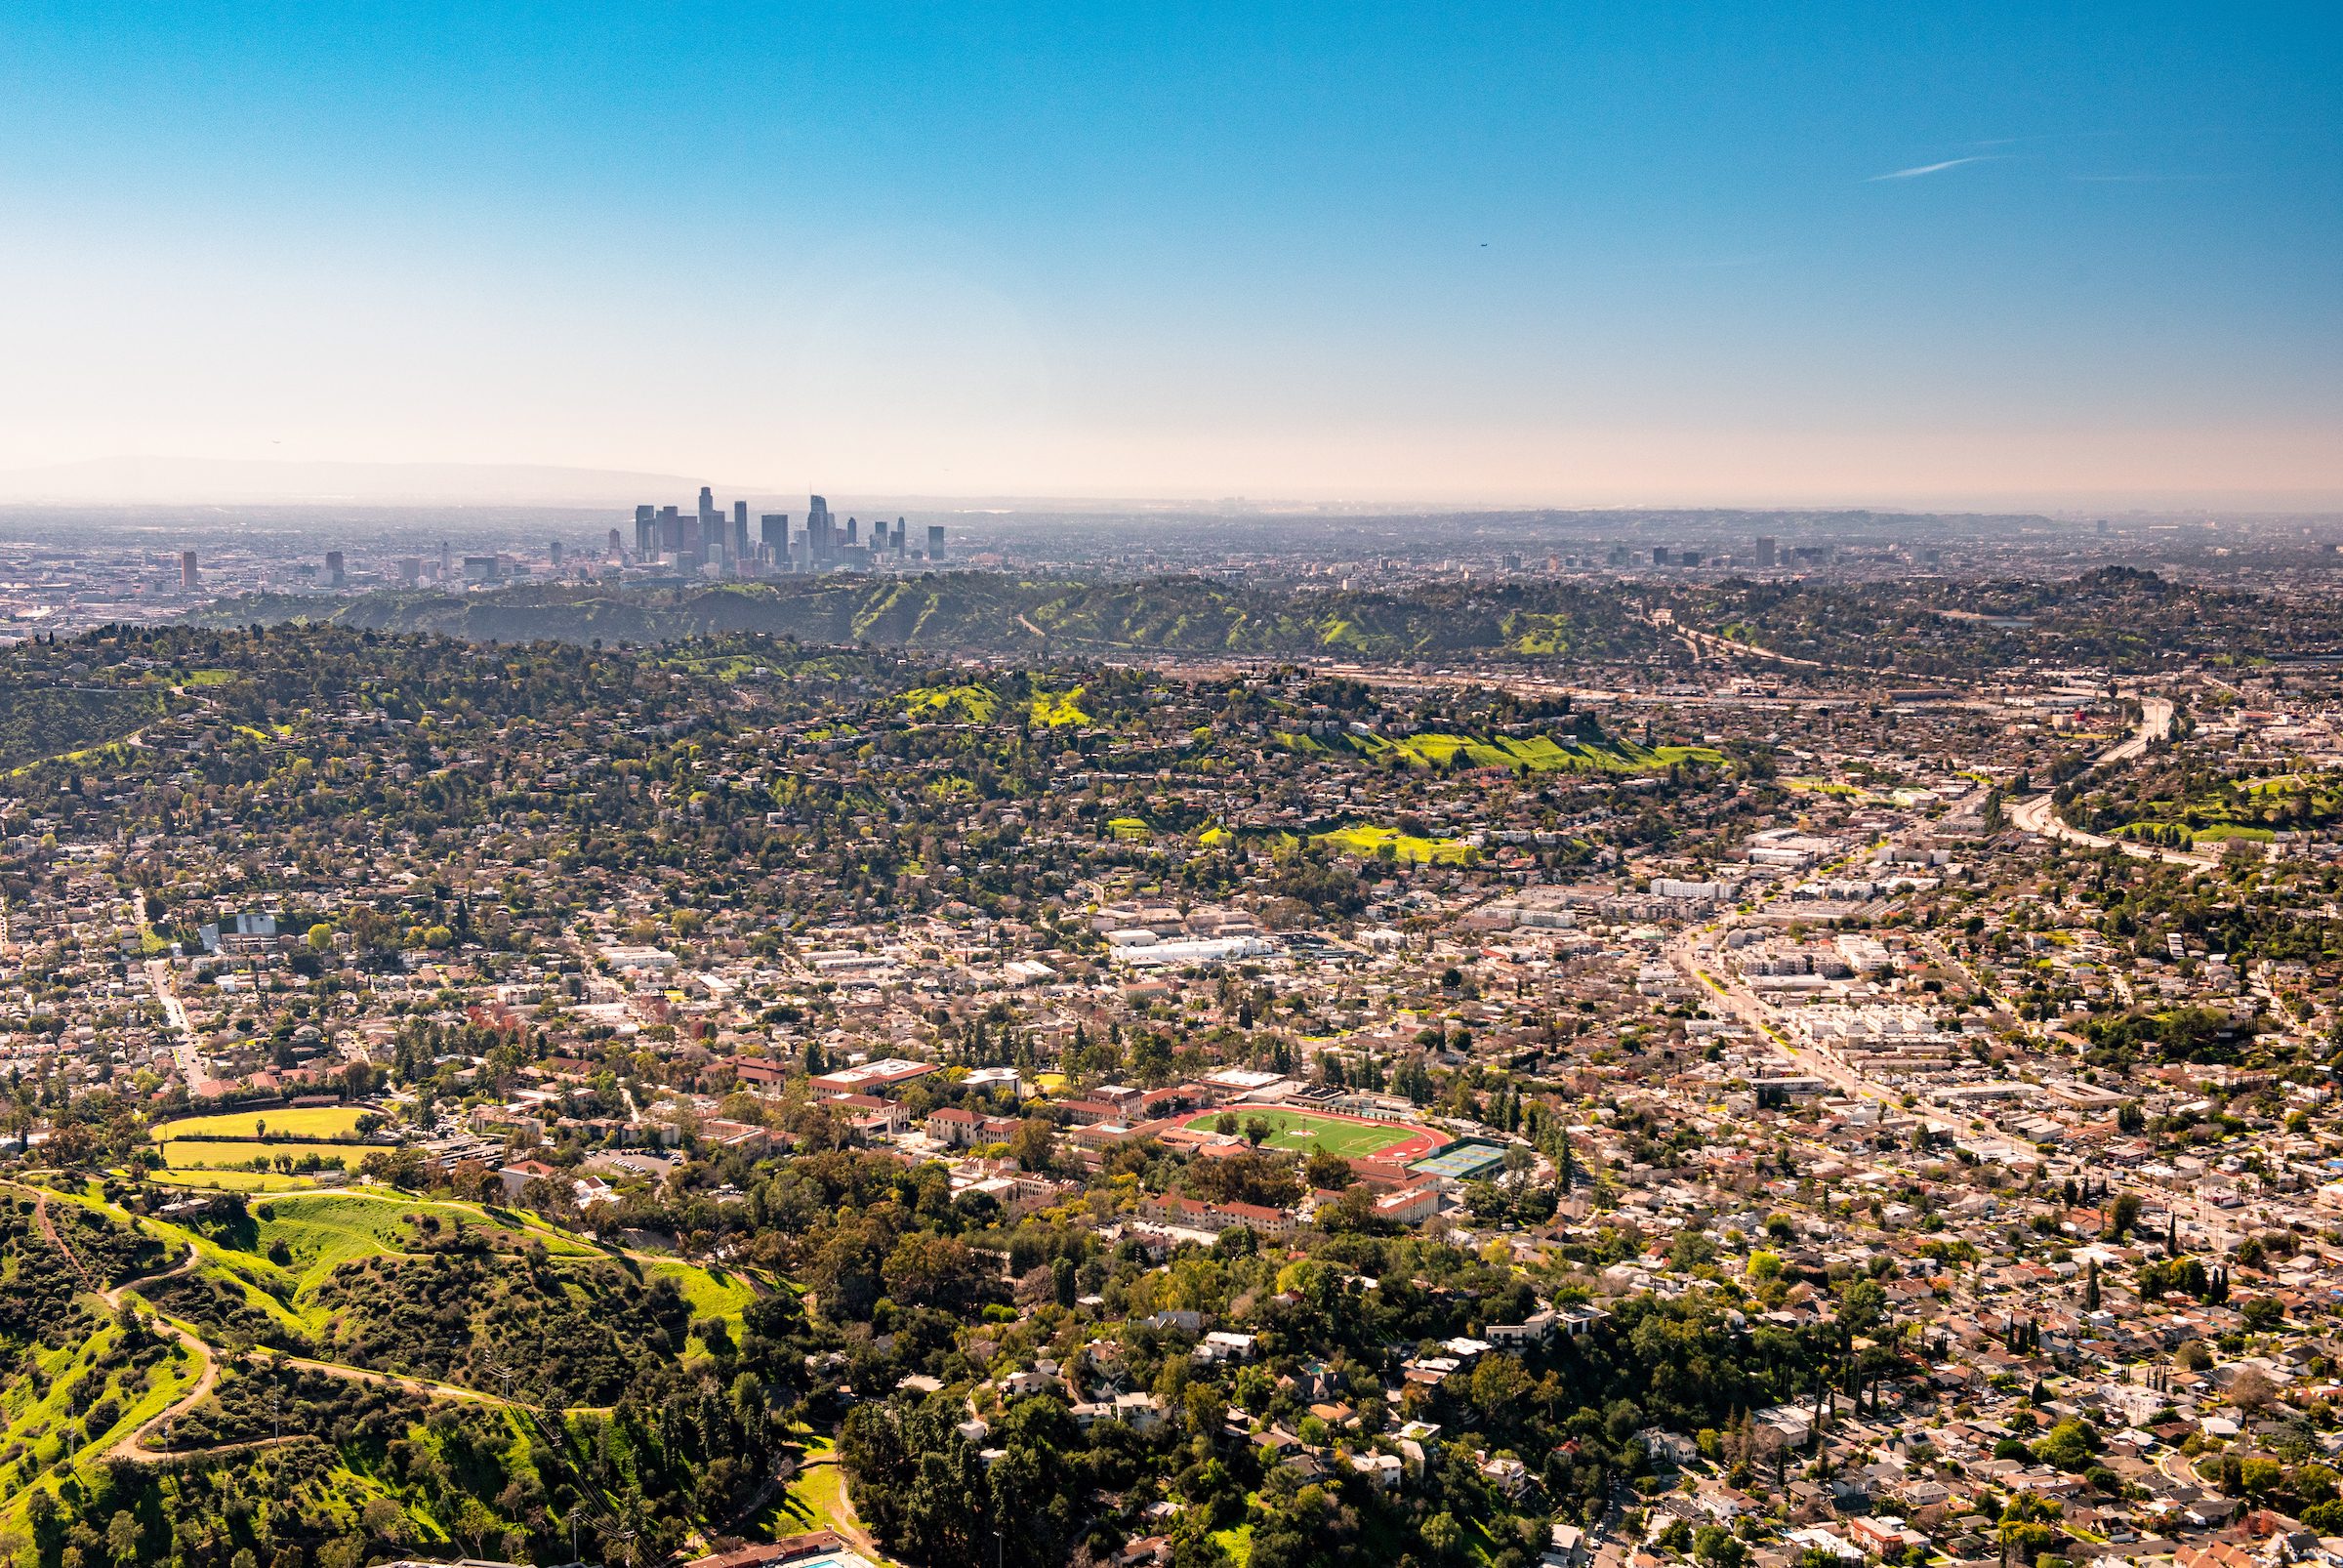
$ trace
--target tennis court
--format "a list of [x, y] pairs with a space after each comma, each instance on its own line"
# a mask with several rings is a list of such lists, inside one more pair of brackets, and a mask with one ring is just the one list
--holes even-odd
[[1220, 1116], [1234, 1114], [1240, 1136], [1245, 1123], [1256, 1117], [1268, 1121], [1275, 1131], [1263, 1145], [1307, 1153], [1315, 1144], [1343, 1159], [1381, 1157], [1407, 1161], [1429, 1153], [1445, 1139], [1420, 1128], [1368, 1120], [1262, 1106], [1240, 1105], [1195, 1117], [1184, 1124], [1186, 1130], [1212, 1132]]

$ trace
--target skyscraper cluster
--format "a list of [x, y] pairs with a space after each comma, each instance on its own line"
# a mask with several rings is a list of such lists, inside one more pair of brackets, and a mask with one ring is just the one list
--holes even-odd
[[664, 561], [682, 573], [703, 574], [711, 567], [734, 576], [876, 568], [886, 563], [943, 559], [943, 528], [930, 525], [925, 552], [910, 549], [906, 519], [875, 519], [866, 531], [856, 516], [839, 517], [821, 495], [810, 496], [802, 529], [793, 531], [788, 514], [760, 514], [757, 539], [750, 536], [748, 502], [734, 501], [728, 515], [719, 509], [709, 486], [701, 488], [695, 513], [645, 504], [637, 506], [634, 556], [642, 562]]

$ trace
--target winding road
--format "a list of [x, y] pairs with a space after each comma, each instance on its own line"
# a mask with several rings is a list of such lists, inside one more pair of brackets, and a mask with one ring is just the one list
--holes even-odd
[[[2043, 793], [2010, 806], [2009, 821], [2024, 832], [2101, 848], [2116, 847], [2131, 857], [2211, 869], [2218, 867], [2217, 857], [2162, 846], [2143, 845], [2078, 830], [2063, 822], [2056, 813], [2054, 796]], [[2174, 708], [2169, 698], [2148, 697], [2142, 700], [2142, 718], [2132, 736], [2101, 753], [2097, 764], [2134, 760], [2145, 755], [2150, 742], [2168, 733]]]
[[2024, 832], [2095, 847], [2114, 847], [2134, 858], [2157, 860], [2210, 869], [2219, 863], [2211, 857], [2165, 846], [2149, 846], [2091, 833], [2068, 825], [2056, 815], [2054, 797], [2046, 794], [2028, 799], [2009, 807], [2009, 821]]
[[[114, 1440], [104, 1455], [147, 1463], [170, 1459], [174, 1452], [149, 1446], [148, 1437], [163, 1424], [185, 1417], [216, 1389], [221, 1352], [186, 1325], [162, 1313], [149, 1302], [149, 1325], [174, 1336], [202, 1368], [194, 1385], [176, 1402]], [[267, 1360], [290, 1369], [399, 1388], [402, 1392], [532, 1412], [538, 1408], [527, 1403], [434, 1380], [383, 1372], [305, 1357], [270, 1355]], [[34, 1217], [39, 1230], [89, 1292], [112, 1313], [121, 1310], [126, 1295], [191, 1272], [201, 1263], [201, 1249], [190, 1241], [185, 1258], [167, 1271], [143, 1275], [103, 1290], [61, 1235], [49, 1214], [49, 1190], [5, 1183], [35, 1196]], [[186, 1452], [209, 1455], [298, 1440], [300, 1435], [212, 1445]], [[572, 1413], [609, 1414], [609, 1407], [573, 1406]]]

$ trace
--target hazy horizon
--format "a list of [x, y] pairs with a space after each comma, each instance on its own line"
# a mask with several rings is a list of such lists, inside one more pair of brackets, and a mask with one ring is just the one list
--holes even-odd
[[[607, 508], [615, 516], [640, 503], [687, 504], [704, 483], [726, 505], [743, 499], [759, 510], [802, 510], [806, 494], [760, 482], [722, 481], [684, 475], [514, 464], [350, 464], [124, 457], [0, 473], [0, 508], [267, 507], [340, 504], [355, 507]], [[1251, 495], [1047, 492], [936, 494], [832, 487], [822, 492], [837, 506], [1054, 512], [1109, 508], [1199, 513], [1267, 511], [1305, 516], [1318, 510], [1406, 514], [1671, 511], [1708, 509], [1986, 513], [2077, 516], [2095, 513], [2194, 514], [2206, 512], [2321, 517], [2343, 510], [2343, 488], [2322, 491], [2144, 492], [2140, 491], [1776, 494], [1738, 492], [1642, 496], [1370, 495], [1266, 491]]]
[[5, 186], [14, 214], [0, 488], [136, 454], [168, 462], [481, 465], [674, 475], [776, 494], [1267, 499], [1421, 505], [2115, 503], [2326, 505], [2343, 493], [2337, 24], [2275, 12], [1980, 6], [1892, 16], [1862, 8], [1490, 7], [1462, 14], [1324, 6], [1162, 13], [1014, 6], [969, 15], [746, 6], [692, 12], [530, 5], [266, 12], [231, 2], [200, 12], [29, 6], [12, 15]]

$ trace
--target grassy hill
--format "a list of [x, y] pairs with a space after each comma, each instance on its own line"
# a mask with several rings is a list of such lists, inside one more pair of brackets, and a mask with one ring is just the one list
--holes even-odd
[[133, 690], [79, 689], [34, 683], [0, 675], [0, 770], [16, 768], [39, 761], [96, 747], [122, 738], [150, 722], [162, 712], [162, 701], [155, 693]]
[[1665, 745], [1649, 748], [1625, 737], [1601, 734], [1513, 736], [1427, 733], [1392, 738], [1342, 731], [1319, 738], [1296, 731], [1278, 733], [1279, 742], [1290, 749], [1306, 752], [1352, 751], [1371, 758], [1395, 756], [1413, 767], [1500, 767], [1537, 773], [1552, 771], [1615, 773], [1648, 773], [1665, 770], [1670, 763], [1698, 762], [1720, 766], [1731, 760], [1722, 752], [1703, 745]]
[[624, 1390], [635, 1365], [646, 1355], [672, 1364], [696, 1338], [729, 1337], [729, 1328], [696, 1319], [679, 1278], [522, 1220], [466, 1205], [407, 1202], [355, 1194], [281, 1195], [251, 1203], [226, 1196], [189, 1228], [220, 1252], [218, 1264], [150, 1288], [157, 1304], [229, 1343], [260, 1343], [364, 1369], [402, 1372], [486, 1391], [501, 1385], [490, 1369], [525, 1360], [579, 1403], [608, 1404]]
[[[95, 1189], [48, 1195], [47, 1216], [89, 1278], [48, 1240], [27, 1189], [0, 1189], [0, 1548], [39, 1568], [115, 1559], [202, 1561], [223, 1568], [287, 1560], [333, 1568], [420, 1553], [547, 1561], [611, 1553], [615, 1532], [633, 1530], [653, 1562], [694, 1530], [717, 1535], [769, 1507], [771, 1465], [808, 1442], [799, 1405], [809, 1341], [794, 1297], [677, 1260], [632, 1257], [505, 1210], [387, 1193], [215, 1194], [201, 1212], [136, 1215], [177, 1193], [130, 1188], [109, 1203]], [[119, 1311], [91, 1292], [129, 1280]]]
[[1032, 582], [1002, 575], [962, 573], [900, 578], [846, 574], [678, 589], [620, 590], [548, 584], [460, 598], [419, 593], [385, 593], [344, 599], [278, 595], [224, 600], [192, 618], [212, 626], [324, 621], [377, 631], [438, 632], [474, 640], [651, 641], [725, 632], [760, 632], [818, 643], [870, 642], [905, 646], [1249, 653], [1347, 653], [1365, 657], [1440, 656], [1485, 650], [1589, 655], [1650, 648], [1649, 630], [1624, 618], [1611, 600], [1568, 584], [1433, 585], [1416, 594], [1263, 592], [1194, 578], [1164, 578], [1133, 584]]

